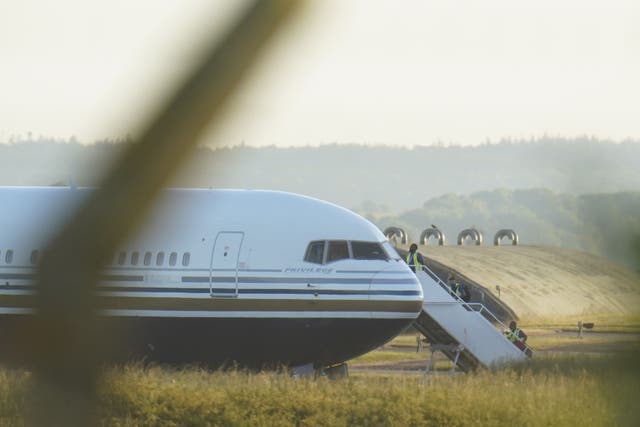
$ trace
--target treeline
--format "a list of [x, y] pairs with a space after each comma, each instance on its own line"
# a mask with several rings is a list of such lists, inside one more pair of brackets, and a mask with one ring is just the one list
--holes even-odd
[[592, 194], [586, 195], [558, 194], [546, 189], [526, 190], [499, 190], [479, 192], [464, 196], [451, 194], [431, 199], [420, 208], [407, 211], [398, 215], [381, 215], [363, 210], [359, 211], [383, 229], [391, 225], [403, 227], [409, 233], [411, 240], [417, 241], [422, 230], [433, 224], [446, 234], [447, 244], [456, 244], [457, 235], [464, 228], [475, 227], [484, 234], [485, 245], [492, 245], [495, 232], [502, 228], [513, 229], [518, 233], [521, 244], [543, 244], [574, 248], [601, 255], [640, 271], [640, 192], [628, 192], [609, 194]]
[[[252, 188], [291, 191], [324, 199], [355, 210], [369, 217], [382, 228], [391, 225], [404, 226], [414, 236], [432, 223], [443, 229], [451, 243], [460, 230], [474, 225], [484, 232], [486, 241], [492, 240], [495, 231], [502, 228], [515, 228], [524, 244], [549, 244], [576, 248], [603, 255], [636, 268], [640, 265], [634, 254], [640, 252], [639, 234], [640, 140], [615, 143], [587, 138], [565, 139], [544, 138], [533, 141], [506, 141], [474, 147], [444, 146], [417, 147], [412, 149], [382, 146], [341, 145], [289, 148], [239, 146], [214, 149], [200, 146], [170, 185], [178, 187]], [[37, 140], [20, 140], [0, 145], [0, 185], [52, 185], [65, 183], [70, 179], [80, 186], [96, 185], [109, 164], [123, 148], [121, 141], [107, 141], [86, 145], [73, 141], [50, 140], [42, 137]]]
[[[448, 193], [465, 194], [499, 188], [547, 188], [555, 192], [576, 194], [633, 191], [640, 189], [640, 141], [613, 143], [586, 138], [566, 139], [543, 138], [535, 141], [506, 141], [474, 147], [446, 146], [425, 146], [411, 149], [385, 146], [327, 145], [316, 147], [282, 148], [271, 147], [259, 148], [244, 146], [215, 149], [201, 147], [194, 152], [192, 160], [173, 181], [173, 186], [202, 187], [264, 188], [298, 192], [334, 202], [346, 207], [396, 213], [419, 206], [431, 199]], [[122, 146], [114, 141], [85, 145], [74, 142], [61, 142], [41, 138], [36, 141], [16, 141], [10, 144], [0, 144], [0, 185], [48, 185], [71, 178], [79, 185], [94, 185], [110, 159], [114, 157]]]

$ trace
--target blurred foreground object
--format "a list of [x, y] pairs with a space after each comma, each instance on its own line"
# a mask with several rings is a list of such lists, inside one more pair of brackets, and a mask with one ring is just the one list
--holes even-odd
[[141, 221], [151, 201], [195, 145], [204, 128], [214, 124], [229, 97], [250, 69], [263, 46], [280, 24], [300, 2], [288, 0], [255, 1], [222, 40], [206, 52], [202, 63], [149, 122], [138, 141], [131, 144], [112, 168], [96, 191], [51, 241], [40, 266], [36, 316], [30, 317], [26, 328], [16, 331], [16, 347], [9, 350], [8, 359], [26, 360], [35, 367], [36, 378], [32, 404], [27, 419], [34, 425], [92, 425], [98, 423], [95, 393], [99, 365], [117, 344], [109, 330], [103, 330], [96, 314], [94, 287], [101, 268], [118, 245]]

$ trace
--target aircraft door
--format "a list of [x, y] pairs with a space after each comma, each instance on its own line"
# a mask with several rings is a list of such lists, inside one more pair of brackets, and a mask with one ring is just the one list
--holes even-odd
[[240, 252], [244, 237], [244, 233], [235, 231], [217, 233], [218, 234], [215, 240], [211, 258], [209, 287], [211, 297], [238, 297], [238, 264]]

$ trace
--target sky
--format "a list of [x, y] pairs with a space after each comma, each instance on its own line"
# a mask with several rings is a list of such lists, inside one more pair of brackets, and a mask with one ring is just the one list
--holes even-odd
[[[437, 144], [473, 145], [506, 137], [526, 139], [545, 135], [568, 137], [587, 135], [610, 140], [640, 139], [640, 25], [640, 3], [635, 0], [540, 0], [531, 2], [512, 0], [402, 0], [312, 0], [277, 39], [230, 105], [222, 125], [205, 133], [201, 143], [211, 145], [294, 146], [333, 143], [383, 144], [407, 146]], [[61, 0], [55, 2], [0, 0], [0, 143], [26, 135], [76, 139], [85, 142], [136, 134], [142, 122], [168, 94], [196, 61], [201, 50], [211, 38], [222, 33], [246, 2], [231, 0], [113, 0], [108, 2]]]

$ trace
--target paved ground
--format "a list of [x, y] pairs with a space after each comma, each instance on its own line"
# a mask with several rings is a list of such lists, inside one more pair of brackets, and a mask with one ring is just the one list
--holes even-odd
[[[543, 356], [568, 354], [577, 355], [600, 355], [640, 349], [640, 331], [636, 330], [624, 331], [586, 331], [580, 339], [576, 330], [568, 329], [538, 328], [529, 330], [529, 342], [536, 350], [538, 357]], [[428, 347], [416, 355], [416, 347], [412, 343], [414, 337], [405, 335], [377, 350], [368, 358], [373, 360], [360, 362], [357, 360], [348, 364], [350, 372], [364, 374], [389, 373], [409, 375], [423, 374], [430, 353]], [[436, 368], [442, 373], [446, 373], [452, 363], [441, 354], [436, 354]], [[375, 360], [377, 355], [381, 360], [389, 354], [393, 354], [396, 360], [391, 361]], [[404, 353], [407, 359], [401, 358]]]

